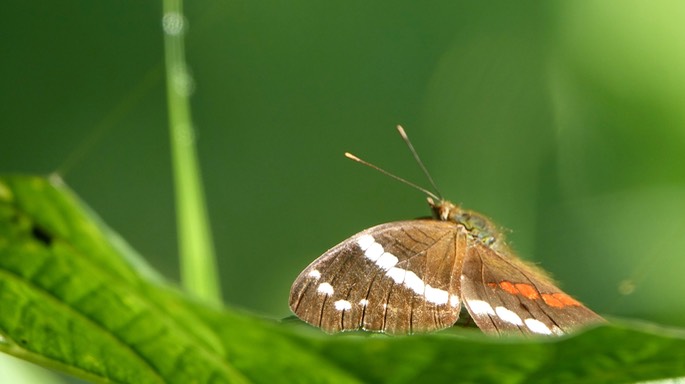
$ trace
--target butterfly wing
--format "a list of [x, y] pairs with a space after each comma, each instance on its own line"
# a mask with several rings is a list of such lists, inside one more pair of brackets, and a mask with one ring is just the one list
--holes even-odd
[[299, 318], [330, 333], [335, 332], [361, 329], [396, 334], [431, 331], [449, 327], [457, 321], [460, 310], [460, 277], [467, 245], [467, 235], [463, 227], [451, 223], [432, 220], [411, 220], [384, 224], [370, 228], [353, 236], [329, 250], [309, 265], [294, 282], [290, 294], [290, 307]]
[[513, 256], [507, 256], [474, 240], [473, 239], [465, 258], [461, 280], [462, 294], [465, 306], [479, 328], [485, 332], [496, 334], [511, 333], [534, 334], [563, 334], [581, 326], [605, 321], [601, 317], [562, 291], [539, 271]]

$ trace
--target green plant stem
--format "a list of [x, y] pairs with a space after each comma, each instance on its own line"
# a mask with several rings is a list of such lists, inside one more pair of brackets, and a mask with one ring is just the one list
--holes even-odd
[[168, 108], [176, 199], [177, 223], [182, 285], [192, 294], [208, 302], [217, 304], [221, 301], [219, 284], [210, 226], [208, 220], [199, 165], [196, 154], [189, 98], [192, 88], [192, 80], [188, 72], [185, 60], [183, 38], [186, 27], [182, 9], [182, 0], [163, 0], [163, 21]]

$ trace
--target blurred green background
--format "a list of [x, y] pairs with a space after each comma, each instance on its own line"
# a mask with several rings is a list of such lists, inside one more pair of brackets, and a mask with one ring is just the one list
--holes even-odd
[[[331, 2], [299, 1], [187, 2], [187, 57], [195, 81], [192, 101], [198, 148], [227, 304], [274, 318], [287, 317], [289, 286], [300, 271], [319, 254], [354, 233], [375, 224], [428, 215], [422, 194], [342, 157], [347, 150], [422, 185], [428, 185], [393, 127], [403, 124], [445, 196], [491, 217], [510, 230], [509, 240], [522, 257], [539, 262], [561, 282], [561, 286], [601, 313], [685, 326], [685, 107], [685, 3], [677, 1], [542, 1]], [[175, 282], [179, 277], [162, 61], [161, 5], [151, 1], [108, 1], [27, 2], [11, 0], [3, 4], [0, 104], [0, 172], [47, 173], [60, 170], [69, 185], [158, 269]]]

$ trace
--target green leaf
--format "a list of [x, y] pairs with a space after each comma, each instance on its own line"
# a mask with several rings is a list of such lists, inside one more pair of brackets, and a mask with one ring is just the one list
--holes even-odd
[[546, 382], [624, 382], [685, 376], [685, 333], [646, 325], [607, 325], [568, 337], [539, 339], [496, 339], [468, 330], [452, 330], [436, 334], [406, 337], [353, 334], [329, 336], [310, 328], [281, 324], [231, 309], [213, 308], [193, 301], [165, 282], [122, 240], [81, 203], [59, 179], [21, 176], [0, 177], [0, 351], [93, 381], [133, 383], [276, 382], [494, 382], [501, 383]]

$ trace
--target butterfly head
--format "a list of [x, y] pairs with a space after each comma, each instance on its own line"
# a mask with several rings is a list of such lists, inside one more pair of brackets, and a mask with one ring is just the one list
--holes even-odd
[[449, 201], [441, 199], [438, 203], [431, 197], [427, 198], [428, 203], [431, 208], [436, 219], [443, 221], [449, 221], [453, 217], [457, 211], [461, 211], [461, 208]]
[[452, 221], [463, 226], [472, 236], [484, 244], [490, 246], [504, 245], [504, 237], [500, 232], [495, 224], [494, 224], [486, 217], [474, 211], [465, 210], [449, 201], [445, 200], [441, 200], [437, 202], [430, 197], [426, 198], [430, 206], [436, 219], [443, 221]]

